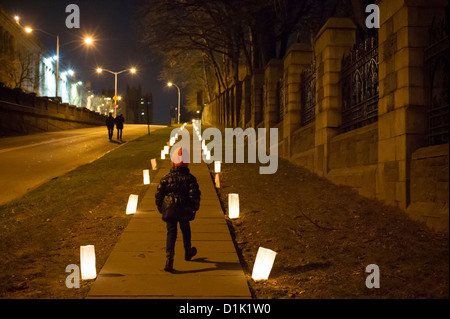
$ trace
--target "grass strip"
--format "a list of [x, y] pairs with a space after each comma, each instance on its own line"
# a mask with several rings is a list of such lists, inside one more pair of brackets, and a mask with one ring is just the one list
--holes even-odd
[[143, 184], [142, 169], [150, 169], [151, 179], [157, 172], [151, 170], [150, 158], [159, 158], [161, 150], [168, 140], [172, 127], [157, 130], [128, 143], [89, 164], [84, 165], [64, 175], [45, 183], [21, 198], [10, 203], [0, 206], [0, 298], [83, 298], [88, 293], [91, 281], [81, 281], [81, 289], [68, 289], [65, 283], [66, 277], [70, 274], [65, 272], [66, 266], [70, 264], [80, 265], [79, 255], [80, 245], [95, 245], [97, 269], [102, 267], [123, 230], [131, 218], [125, 214], [129, 194], [143, 194], [149, 186]]

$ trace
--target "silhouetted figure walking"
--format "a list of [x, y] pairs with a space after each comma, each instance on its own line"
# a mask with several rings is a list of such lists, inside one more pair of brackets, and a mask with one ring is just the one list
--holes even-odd
[[122, 139], [122, 133], [124, 125], [125, 120], [123, 116], [123, 114], [121, 114], [115, 118], [116, 127], [117, 131], [117, 139], [123, 140]]
[[108, 136], [111, 141], [113, 134], [114, 127], [115, 121], [116, 120], [112, 117], [112, 113], [109, 113], [109, 115], [107, 119], [106, 120], [106, 125], [108, 129]]

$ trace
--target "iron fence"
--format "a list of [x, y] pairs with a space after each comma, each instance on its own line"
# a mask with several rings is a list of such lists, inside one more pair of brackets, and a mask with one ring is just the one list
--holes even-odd
[[378, 37], [376, 34], [362, 40], [357, 43], [348, 55], [343, 58], [340, 79], [340, 83], [342, 99], [342, 123], [340, 128], [341, 132], [345, 132], [376, 122], [378, 118]]
[[301, 97], [301, 107], [300, 105], [301, 113], [300, 111], [301, 116], [300, 120], [301, 126], [305, 126], [315, 120], [315, 107], [316, 99], [315, 94], [316, 86], [316, 82], [315, 61], [313, 60], [309, 66], [301, 73], [300, 91]]

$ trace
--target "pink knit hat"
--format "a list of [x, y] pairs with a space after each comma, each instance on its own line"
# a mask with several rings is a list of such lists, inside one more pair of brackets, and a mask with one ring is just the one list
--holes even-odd
[[189, 163], [189, 153], [186, 149], [179, 147], [181, 148], [179, 148], [173, 152], [171, 160], [172, 164], [172, 167], [180, 166], [184, 167], [188, 167]]

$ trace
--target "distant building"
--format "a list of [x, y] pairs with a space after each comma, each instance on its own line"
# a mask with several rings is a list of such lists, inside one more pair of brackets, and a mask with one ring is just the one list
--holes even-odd
[[139, 110], [138, 115], [138, 122], [136, 123], [143, 124], [152, 124], [153, 120], [153, 102], [152, 93], [147, 93], [146, 95], [141, 97]]
[[141, 87], [135, 88], [131, 87], [127, 84], [124, 104], [122, 104], [123, 109], [122, 113], [126, 119], [127, 123], [139, 123], [140, 112], [141, 106]]
[[[0, 6], [0, 81], [6, 86], [13, 89], [19, 89], [27, 93], [33, 93], [39, 96], [55, 97], [56, 90], [56, 61], [51, 53], [37, 38], [34, 34], [30, 34], [26, 32], [20, 21], [4, 10]], [[68, 68], [64, 64], [60, 62], [59, 67], [59, 80], [58, 95], [62, 102], [81, 107], [85, 107], [87, 103], [87, 98], [88, 94], [85, 83], [76, 78], [76, 75], [71, 75]]]

